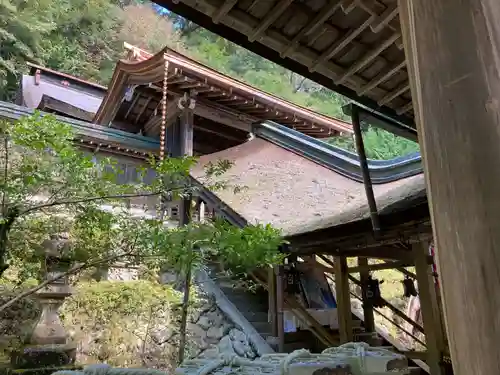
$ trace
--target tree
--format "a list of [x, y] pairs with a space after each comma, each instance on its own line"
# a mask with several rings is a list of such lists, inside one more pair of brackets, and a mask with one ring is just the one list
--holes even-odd
[[[101, 158], [97, 164], [92, 156], [77, 150], [73, 144], [75, 137], [71, 127], [58, 121], [53, 117], [36, 114], [13, 123], [1, 122], [2, 145], [0, 149], [0, 189], [1, 193], [0, 240], [0, 262], [2, 274], [12, 264], [19, 264], [29, 277], [37, 274], [41, 255], [39, 247], [41, 240], [49, 235], [63, 231], [70, 233], [72, 240], [71, 252], [67, 255], [76, 265], [72, 272], [121, 258], [134, 263], [144, 262], [153, 267], [169, 266], [179, 271], [201, 264], [207, 256], [217, 256], [221, 254], [239, 264], [253, 265], [273, 263], [280, 259], [277, 249], [282, 240], [279, 232], [269, 226], [257, 225], [241, 229], [230, 227], [225, 222], [193, 223], [181, 228], [168, 228], [159, 218], [133, 217], [123, 204], [123, 200], [135, 197], [169, 195], [175, 199], [195, 193], [197, 189], [190, 183], [189, 170], [196, 161], [193, 157], [177, 158], [168, 158], [162, 161], [151, 158], [148, 166], [159, 176], [148, 184], [143, 183], [148, 168], [141, 169], [137, 181], [119, 185], [118, 178], [122, 172], [111, 158]], [[207, 166], [203, 184], [209, 188], [223, 188], [228, 186], [214, 178], [223, 174], [230, 165], [226, 160]], [[112, 205], [111, 211], [106, 211], [101, 206], [104, 201]]]
[[25, 61], [35, 61], [41, 47], [41, 43], [43, 39], [55, 26], [51, 21], [50, 15], [47, 11], [48, 1], [39, 1], [36, 14], [30, 6], [33, 1], [1, 0], [0, 5], [0, 86], [0, 99], [4, 100], [12, 96], [17, 88], [17, 81], [19, 73], [25, 69]]

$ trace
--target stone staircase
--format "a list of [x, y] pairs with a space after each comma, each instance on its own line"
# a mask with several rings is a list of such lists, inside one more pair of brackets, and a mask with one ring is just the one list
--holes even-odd
[[[276, 352], [278, 348], [274, 344], [275, 340], [272, 336], [270, 324], [268, 321], [268, 294], [264, 287], [254, 284], [250, 287], [247, 279], [242, 277], [234, 278], [224, 273], [219, 271], [217, 266], [211, 266], [209, 272], [210, 276], [220, 290], [246, 320], [254, 327], [257, 332]], [[321, 352], [325, 347], [314, 335], [310, 330], [301, 330], [293, 333], [287, 333], [285, 336], [285, 352], [289, 353], [302, 348], [308, 349], [312, 352]], [[352, 314], [355, 341], [363, 341], [366, 335], [363, 327], [363, 323], [358, 314]], [[423, 375], [427, 374], [422, 368], [411, 364], [409, 375]], [[393, 345], [381, 336], [381, 345], [387, 348], [396, 350]], [[329, 330], [330, 334], [334, 337], [338, 337], [338, 332]]]
[[[216, 277], [217, 270], [212, 267], [211, 272], [214, 281], [227, 298], [273, 349], [277, 350], [268, 319], [268, 293], [263, 287], [253, 284], [250, 288], [251, 279], [241, 278], [236, 281], [232, 278], [218, 273]], [[287, 334], [285, 338], [285, 352], [291, 352], [297, 349], [305, 348], [315, 352], [315, 337], [308, 331], [303, 331], [292, 334]]]

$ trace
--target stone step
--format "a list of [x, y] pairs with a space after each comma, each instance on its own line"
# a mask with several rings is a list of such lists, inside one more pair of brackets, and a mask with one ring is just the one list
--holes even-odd
[[267, 334], [270, 330], [270, 324], [267, 322], [251, 322], [251, 323], [258, 333], [262, 335]]
[[261, 293], [246, 290], [242, 289], [238, 289], [227, 287], [220, 287], [224, 294], [228, 295], [241, 296], [246, 296], [250, 298], [254, 298], [267, 301], [268, 297], [267, 293], [259, 292]]
[[252, 312], [250, 311], [257, 312], [268, 312], [268, 304], [261, 301], [249, 299], [249, 298], [241, 296], [227, 296], [228, 299], [241, 311]]
[[243, 311], [241, 312], [244, 317], [251, 323], [256, 322], [268, 322], [268, 312], [261, 312], [255, 311], [251, 310], [253, 311]]
[[428, 375], [422, 368], [415, 366], [410, 366], [412, 367], [408, 367], [408, 375]]

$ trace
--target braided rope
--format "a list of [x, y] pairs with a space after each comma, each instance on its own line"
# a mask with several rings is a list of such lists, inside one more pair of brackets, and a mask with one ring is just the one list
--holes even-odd
[[169, 62], [167, 58], [166, 54], [164, 54], [164, 63], [165, 61], [164, 68], [163, 88], [162, 105], [162, 114], [160, 132], [160, 160], [164, 160], [165, 153], [166, 133], [167, 108], [167, 96], [168, 78], [168, 74]]
[[[312, 354], [308, 350], [304, 349], [297, 350], [289, 354], [271, 354], [265, 355], [258, 359], [252, 360], [240, 357], [235, 354], [222, 353], [219, 357], [207, 362], [197, 359], [187, 360], [183, 364], [188, 366], [192, 365], [199, 366], [194, 375], [208, 375], [222, 367], [240, 367], [245, 366], [257, 368], [266, 368], [272, 370], [279, 371], [279, 375], [288, 375], [293, 362], [307, 362], [312, 359], [316, 362], [330, 362], [348, 358], [357, 359], [361, 373], [365, 373], [369, 372], [366, 366], [366, 356], [368, 352], [373, 354], [386, 355], [393, 357], [395, 353], [383, 348], [370, 347], [367, 343], [349, 343], [336, 347], [328, 348], [320, 354]], [[83, 370], [79, 371], [64, 370], [55, 372], [51, 375], [168, 375], [160, 370], [152, 369], [130, 368], [113, 368], [106, 364], [97, 364], [85, 367]], [[176, 374], [186, 374], [181, 367], [176, 372]], [[274, 371], [266, 371], [266, 373], [274, 373]]]

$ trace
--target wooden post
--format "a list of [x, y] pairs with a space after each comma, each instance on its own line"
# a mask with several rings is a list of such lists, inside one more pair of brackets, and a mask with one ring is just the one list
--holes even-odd
[[277, 269], [278, 271], [276, 275], [276, 296], [277, 314], [278, 346], [278, 352], [284, 352], [285, 334], [284, 325], [284, 280], [283, 282], [284, 274], [284, 266], [278, 266]]
[[[367, 297], [367, 287], [368, 283], [369, 271], [364, 270], [360, 272], [360, 279], [362, 294], [362, 298], [364, 318], [364, 328], [367, 333], [371, 333], [375, 332], [374, 314], [372, 300]], [[358, 266], [362, 268], [368, 267], [368, 258], [364, 257], [358, 257]]]
[[500, 374], [500, 358], [498, 313], [500, 309], [500, 271], [498, 267], [500, 252], [500, 115], [500, 0], [398, 0], [414, 109], [426, 174], [428, 194], [436, 244], [440, 281], [451, 354], [455, 375]]
[[435, 287], [431, 268], [428, 264], [427, 259], [428, 252], [426, 247], [421, 244], [415, 244], [413, 248], [420, 303], [422, 314], [424, 331], [428, 354], [427, 362], [431, 370], [431, 375], [439, 375], [444, 373], [441, 365], [444, 348], [444, 338], [439, 311], [435, 308], [437, 305], [437, 297], [435, 291]]
[[268, 293], [269, 315], [269, 320], [271, 328], [271, 333], [274, 338], [277, 338], [278, 334], [278, 325], [277, 327], [278, 322], [277, 307], [276, 283], [275, 270], [273, 267], [268, 267]]
[[335, 281], [337, 304], [337, 309], [339, 325], [340, 342], [343, 343], [351, 342], [353, 339], [352, 314], [351, 309], [349, 283], [346, 257], [335, 257], [334, 267], [335, 273]]
[[[183, 156], [193, 156], [193, 112], [191, 107], [190, 109], [190, 99], [187, 99], [183, 111], [180, 126], [179, 148]], [[181, 317], [178, 362], [179, 364], [183, 362], [185, 353], [187, 320], [192, 273], [192, 263], [190, 260], [186, 267], [185, 276], [182, 313]], [[179, 207], [179, 226], [187, 225], [190, 221], [191, 198], [185, 197], [181, 199]]]

